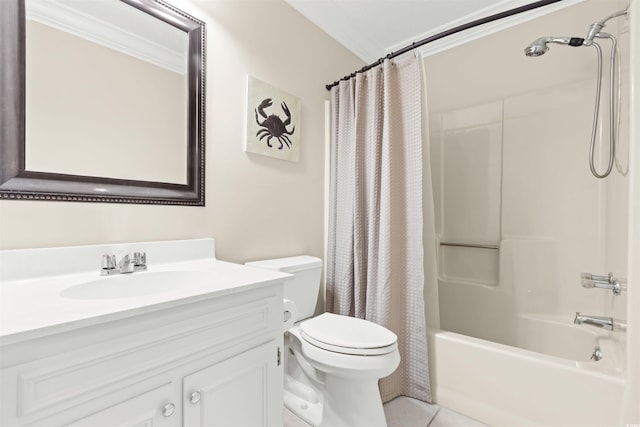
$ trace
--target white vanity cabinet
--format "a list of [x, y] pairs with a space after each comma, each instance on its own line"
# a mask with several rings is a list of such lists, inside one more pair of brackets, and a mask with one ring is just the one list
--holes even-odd
[[282, 282], [272, 280], [268, 283], [242, 288], [211, 297], [204, 297], [134, 310], [111, 320], [104, 316], [93, 324], [51, 334], [41, 330], [36, 337], [0, 346], [0, 426], [71, 426], [75, 427], [154, 426], [242, 426], [282, 426]]
[[271, 341], [235, 357], [211, 366], [188, 376], [183, 379], [183, 389], [186, 399], [184, 405], [184, 426], [251, 426], [282, 425], [281, 412], [277, 414], [268, 409], [280, 406], [282, 401], [282, 390], [269, 389], [269, 381], [278, 375], [277, 370], [278, 361], [272, 358], [280, 350], [275, 342]]
[[[105, 409], [101, 410], [67, 425], [71, 427], [124, 426], [132, 427], [155, 426], [159, 427], [180, 426], [179, 414], [176, 414], [177, 406], [171, 401], [175, 398], [173, 395], [173, 384], [169, 383], [147, 392]], [[167, 402], [162, 405], [158, 402]]]

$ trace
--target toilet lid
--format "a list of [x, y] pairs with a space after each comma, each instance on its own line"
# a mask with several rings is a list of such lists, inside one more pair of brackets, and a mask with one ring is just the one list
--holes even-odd
[[363, 355], [378, 355], [393, 352], [397, 347], [397, 337], [394, 333], [383, 327], [372, 322], [361, 319], [329, 313], [325, 313], [314, 318], [305, 321], [300, 324], [301, 335], [308, 342], [323, 349], [344, 354]]

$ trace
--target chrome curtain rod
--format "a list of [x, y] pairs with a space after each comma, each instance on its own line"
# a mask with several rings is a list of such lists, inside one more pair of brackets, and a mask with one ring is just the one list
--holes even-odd
[[411, 51], [426, 44], [468, 29], [511, 16], [555, 3], [563, 0], [541, 0], [529, 4], [491, 15], [487, 17], [478, 19], [465, 24], [460, 25], [415, 42], [397, 51], [390, 53], [371, 64], [367, 65], [360, 69], [330, 84], [324, 85], [328, 91], [333, 87], [339, 84], [341, 80], [348, 80], [356, 76], [356, 74], [365, 72], [383, 63], [384, 59], [391, 59]]

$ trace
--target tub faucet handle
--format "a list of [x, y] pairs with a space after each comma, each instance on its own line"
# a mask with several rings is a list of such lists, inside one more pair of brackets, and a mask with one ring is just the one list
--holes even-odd
[[610, 273], [606, 276], [593, 275], [589, 273], [581, 273], [581, 280], [582, 286], [586, 288], [598, 288], [602, 289], [611, 290], [615, 296], [620, 295], [623, 290], [626, 290], [626, 279], [614, 277], [613, 273]]

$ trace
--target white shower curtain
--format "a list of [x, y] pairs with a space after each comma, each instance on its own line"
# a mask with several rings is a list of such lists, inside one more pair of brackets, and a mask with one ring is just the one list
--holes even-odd
[[422, 180], [421, 80], [418, 59], [413, 58], [400, 62], [386, 61], [381, 65], [332, 88], [331, 182], [327, 276], [327, 311], [363, 318], [384, 326], [396, 333], [402, 361], [395, 373], [379, 382], [383, 402], [404, 394], [431, 403], [423, 297]]

